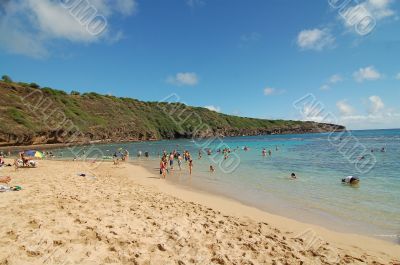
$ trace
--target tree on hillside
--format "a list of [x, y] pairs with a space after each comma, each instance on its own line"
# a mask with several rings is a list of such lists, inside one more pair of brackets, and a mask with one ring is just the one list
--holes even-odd
[[72, 90], [70, 93], [72, 95], [80, 95], [80, 92]]
[[11, 78], [7, 75], [3, 75], [2, 78], [3, 81], [9, 83], [13, 82]]
[[30, 85], [29, 86], [36, 89], [39, 89], [40, 87], [38, 84], [34, 83], [30, 83]]

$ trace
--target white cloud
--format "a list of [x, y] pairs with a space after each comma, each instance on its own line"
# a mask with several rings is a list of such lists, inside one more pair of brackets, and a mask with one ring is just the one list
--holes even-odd
[[174, 76], [169, 76], [166, 81], [167, 81], [167, 83], [173, 84], [179, 86], [194, 86], [198, 84], [199, 80], [199, 79], [196, 73], [190, 72], [180, 72], [182, 73], [178, 73]]
[[265, 87], [263, 91], [265, 96], [277, 95], [285, 93], [285, 90], [272, 88], [271, 87], [267, 87], [266, 89]]
[[328, 123], [335, 123], [335, 121], [331, 120], [329, 115], [326, 115], [326, 112], [323, 105], [310, 103], [308, 104], [304, 104], [302, 107], [300, 112], [302, 117], [302, 120], [306, 121], [310, 121]]
[[320, 88], [320, 90], [325, 91], [330, 90], [331, 86], [342, 81], [343, 81], [343, 77], [339, 74], [334, 74], [328, 79], [326, 84], [323, 84]]
[[325, 91], [330, 90], [331, 87], [329, 85], [325, 84], [321, 86], [320, 89], [320, 90]]
[[379, 96], [373, 95], [375, 96], [371, 96], [367, 99], [369, 99], [369, 113], [374, 114], [375, 114], [384, 109], [385, 106], [382, 100]]
[[349, 129], [375, 129], [396, 128], [400, 128], [400, 112], [393, 112], [389, 111], [384, 113], [372, 114], [363, 115], [345, 116], [340, 118], [338, 122], [343, 125], [345, 125]]
[[[386, 108], [384, 102], [379, 96], [373, 95], [368, 98], [368, 113], [364, 114], [356, 115], [350, 112], [346, 113], [341, 112], [342, 116], [338, 120], [339, 123], [344, 125], [350, 129], [368, 129], [391, 128], [400, 128], [400, 112], [394, 109], [390, 109]], [[349, 114], [351, 115], [344, 115]]]
[[353, 5], [347, 4], [342, 8], [341, 8], [339, 16], [345, 26], [350, 29], [354, 29], [360, 33], [369, 33], [375, 26], [377, 21], [390, 17], [395, 15], [395, 11], [391, 8], [391, 4], [395, 1], [389, 0], [366, 0], [364, 1], [351, 1], [348, 3], [357, 3]]
[[379, 20], [388, 17], [392, 16], [396, 13], [390, 7], [390, 6], [393, 1], [391, 0], [369, 0], [365, 2], [366, 7], [372, 14], [375, 18]]
[[329, 79], [329, 83], [333, 84], [343, 81], [343, 80], [342, 76], [338, 74], [336, 74], [332, 75]]
[[335, 38], [330, 34], [329, 30], [325, 28], [326, 29], [314, 29], [304, 30], [299, 33], [297, 39], [297, 43], [300, 48], [307, 50], [315, 50], [319, 51], [325, 48], [328, 48], [333, 46], [335, 41]]
[[365, 80], [369, 80], [367, 81], [373, 80], [377, 80], [381, 78], [383, 76], [372, 66], [367, 66], [369, 67], [361, 68], [353, 74], [354, 79], [358, 82], [362, 82]]
[[210, 106], [206, 106], [204, 107], [212, 111], [219, 112], [221, 111], [221, 108], [218, 106], [208, 105]]
[[337, 102], [336, 105], [339, 110], [340, 114], [344, 116], [348, 116], [354, 114], [355, 111], [354, 111], [353, 107], [352, 107], [348, 104], [346, 100], [341, 100]]
[[[91, 0], [89, 5], [84, 5], [85, 2], [77, 1], [67, 2], [47, 0], [35, 1], [37, 0], [16, 0], [0, 3], [0, 9], [3, 13], [0, 19], [0, 47], [11, 53], [23, 54], [34, 57], [43, 57], [49, 55], [48, 47], [56, 40], [66, 40], [75, 43], [91, 43], [103, 40], [113, 39], [114, 42], [121, 34], [120, 31], [115, 35], [112, 31], [109, 23], [112, 16], [117, 14], [128, 15], [132, 14], [137, 8], [135, 0], [119, 0], [115, 1], [99, 0]], [[100, 26], [98, 32], [95, 32], [94, 27], [88, 29], [87, 25], [95, 15], [99, 15], [97, 22], [104, 22]], [[71, 3], [71, 9], [65, 8], [63, 4]], [[72, 9], [77, 3], [81, 3], [77, 9]], [[74, 14], [72, 10], [78, 11]]]

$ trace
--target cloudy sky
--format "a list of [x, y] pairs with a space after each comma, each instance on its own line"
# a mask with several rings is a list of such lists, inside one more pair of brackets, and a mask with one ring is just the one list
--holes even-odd
[[[175, 92], [184, 103], [211, 108], [215, 111], [242, 116], [281, 119], [302, 119], [341, 123], [352, 129], [383, 128], [400, 128], [400, 0], [353, 0], [341, 5], [345, 1], [323, 0], [255, 0], [251, 1], [237, 0], [146, 0], [0, 0], [0, 74], [8, 74], [15, 80], [29, 82], [64, 90], [95, 91], [101, 93], [154, 101], [163, 99]], [[314, 96], [317, 108], [304, 104], [300, 110], [294, 103], [309, 93]]]

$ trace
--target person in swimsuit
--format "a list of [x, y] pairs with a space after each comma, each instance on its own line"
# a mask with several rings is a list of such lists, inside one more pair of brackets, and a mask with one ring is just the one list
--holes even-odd
[[191, 158], [189, 161], [189, 172], [191, 176], [192, 174], [193, 165], [193, 161]]
[[160, 176], [161, 174], [163, 179], [164, 178], [165, 180], [166, 176], [166, 163], [164, 159], [161, 159], [160, 164]]
[[172, 154], [171, 152], [169, 158], [170, 169], [173, 170], [174, 156], [173, 152]]

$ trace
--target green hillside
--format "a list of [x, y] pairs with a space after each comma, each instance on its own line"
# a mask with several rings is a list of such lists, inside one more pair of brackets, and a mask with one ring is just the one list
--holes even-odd
[[122, 98], [94, 93], [81, 94], [77, 92], [67, 93], [63, 91], [50, 88], [42, 88], [36, 84], [16, 83], [4, 77], [0, 84], [0, 146], [41, 144], [99, 142], [111, 142], [149, 140], [197, 137], [254, 135], [280, 133], [298, 133], [343, 130], [343, 126], [310, 122], [275, 120], [268, 120], [240, 117], [222, 114], [204, 108], [187, 106], [180, 103], [173, 103], [145, 102], [129, 98]]

